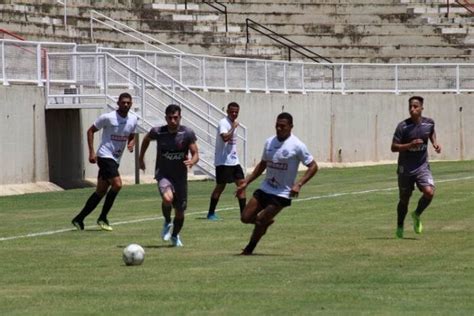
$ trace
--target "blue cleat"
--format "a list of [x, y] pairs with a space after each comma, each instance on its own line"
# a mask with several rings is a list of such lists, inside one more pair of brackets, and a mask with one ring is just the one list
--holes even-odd
[[217, 221], [221, 219], [215, 214], [210, 214], [212, 215], [208, 215], [207, 218], [208, 220], [213, 221]]
[[171, 242], [173, 247], [183, 247], [183, 243], [181, 241], [179, 236], [178, 234], [175, 238], [175, 236], [171, 236]]
[[166, 241], [170, 240], [173, 230], [173, 225], [174, 224], [165, 222], [163, 226], [163, 228], [161, 234], [163, 240]]

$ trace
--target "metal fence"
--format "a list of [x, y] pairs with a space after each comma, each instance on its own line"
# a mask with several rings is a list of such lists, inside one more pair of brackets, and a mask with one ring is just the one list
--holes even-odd
[[[450, 92], [455, 93], [474, 92], [474, 63], [439, 63], [397, 64], [343, 63], [323, 64], [209, 56], [203, 55], [161, 52], [144, 50], [132, 50], [108, 48], [96, 46], [94, 51], [105, 52], [118, 56], [129, 55], [138, 55], [166, 73], [185, 86], [193, 89], [226, 91], [302, 93], [317, 92], [349, 93], [356, 92], [377, 92], [392, 93], [415, 92]], [[50, 52], [76, 52], [79, 46], [73, 43], [27, 42], [12, 40], [0, 40], [0, 80], [5, 86], [11, 82], [27, 82], [42, 85], [46, 78], [46, 54]], [[53, 66], [61, 68], [61, 63]], [[68, 80], [58, 78], [55, 80]]]
[[[226, 116], [224, 112], [208, 101], [140, 56], [134, 55], [115, 56], [108, 53], [86, 53], [48, 53], [48, 71], [46, 84], [48, 109], [61, 108], [81, 108], [110, 106], [110, 100], [116, 99], [110, 95], [115, 95], [125, 90], [132, 91], [135, 106], [134, 111], [141, 119], [139, 123], [145, 131], [154, 126], [165, 124], [165, 107], [172, 103], [179, 104], [182, 109], [182, 122], [194, 130], [199, 141], [200, 161], [198, 166], [203, 172], [214, 177], [214, 154], [217, 125], [219, 120]], [[243, 167], [247, 167], [247, 128], [241, 124], [236, 131], [239, 139], [238, 145]]]
[[349, 93], [354, 92], [375, 92], [396, 93], [422, 91], [427, 92], [453, 92], [458, 93], [474, 91], [474, 63], [423, 63], [413, 64], [338, 63], [326, 64], [235, 58], [190, 54], [180, 54], [140, 50], [132, 50], [98, 47], [98, 51], [107, 52], [116, 55], [136, 54], [141, 56], [189, 87], [197, 89], [229, 91], [298, 93], [321, 92]]
[[34, 83], [41, 87], [46, 79], [47, 59], [46, 57], [48, 52], [75, 52], [77, 45], [74, 43], [39, 42], [2, 39], [0, 42], [0, 66], [1, 64], [0, 80], [5, 86], [15, 82], [28, 83]]

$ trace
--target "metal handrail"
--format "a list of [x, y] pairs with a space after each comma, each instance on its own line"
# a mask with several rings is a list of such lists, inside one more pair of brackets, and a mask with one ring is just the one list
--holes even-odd
[[[183, 54], [184, 52], [176, 48], [158, 40], [157, 39], [146, 34], [140, 32], [128, 26], [94, 10], [90, 10], [91, 16], [90, 20], [91, 36], [93, 40], [93, 20], [101, 24], [109, 27], [123, 34], [133, 38], [146, 44], [152, 47], [157, 50], [170, 52], [179, 53]], [[139, 37], [125, 32], [94, 17], [94, 14], [104, 19], [114, 23], [140, 36], [142, 36], [151, 41], [156, 42], [165, 47], [170, 50], [165, 50], [149, 43], [139, 38]]]
[[[470, 2], [469, 0], [459, 1], [461, 0], [455, 0], [456, 4], [457, 3], [473, 14], [474, 14], [474, 2]], [[449, 1], [448, 2], [449, 4]]]
[[[257, 22], [252, 19], [246, 18], [246, 43], [249, 44], [249, 28], [254, 30], [267, 37], [287, 47], [288, 49], [288, 57], [291, 62], [291, 50], [292, 50], [317, 63], [321, 63], [318, 58], [323, 60], [328, 63], [332, 63], [332, 61], [320, 55], [297, 43], [280, 34]], [[309, 53], [315, 56], [308, 55], [308, 54], [301, 51], [266, 33], [251, 25], [254, 24], [262, 28], [276, 36]]]
[[[202, 2], [210, 6], [221, 13], [223, 13], [225, 16], [225, 28], [226, 34], [228, 31], [228, 15], [227, 6], [218, 1], [207, 1], [203, 0]], [[215, 4], [216, 4], [222, 7], [222, 8], [217, 7]]]

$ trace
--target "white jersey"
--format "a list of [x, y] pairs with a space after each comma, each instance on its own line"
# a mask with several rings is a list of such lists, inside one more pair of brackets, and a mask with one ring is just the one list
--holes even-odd
[[237, 135], [234, 131], [232, 138], [228, 141], [224, 142], [221, 135], [230, 131], [232, 127], [232, 123], [227, 116], [219, 121], [216, 138], [215, 157], [215, 166], [225, 165], [228, 166], [232, 166], [239, 165], [239, 160], [237, 152]]
[[262, 160], [266, 162], [266, 176], [260, 187], [261, 190], [269, 194], [275, 195], [286, 198], [290, 198], [290, 192], [294, 183], [298, 170], [299, 163], [301, 162], [307, 166], [314, 160], [312, 155], [308, 151], [307, 146], [295, 136], [292, 135], [281, 143], [275, 135], [266, 140], [262, 156]]
[[94, 125], [98, 130], [103, 129], [101, 143], [97, 151], [97, 156], [103, 158], [109, 158], [113, 159], [120, 164], [120, 160], [128, 141], [129, 135], [134, 133], [137, 125], [137, 116], [129, 114], [125, 118], [119, 115], [117, 111], [112, 112], [106, 113], [99, 116], [94, 123]]

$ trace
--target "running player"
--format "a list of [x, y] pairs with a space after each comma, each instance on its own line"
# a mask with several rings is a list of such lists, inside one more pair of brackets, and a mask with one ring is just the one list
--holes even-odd
[[[97, 163], [99, 167], [96, 190], [89, 198], [80, 213], [72, 219], [72, 223], [79, 231], [84, 229], [84, 220], [96, 207], [105, 194], [106, 198], [101, 213], [97, 221], [102, 230], [109, 231], [113, 230], [108, 221], [108, 214], [122, 186], [122, 181], [118, 170], [121, 157], [126, 146], [131, 153], [135, 144], [135, 131], [137, 124], [137, 116], [128, 114], [132, 104], [132, 96], [128, 93], [121, 93], [117, 101], [118, 110], [101, 115], [87, 131], [87, 137], [89, 153], [89, 162], [94, 164]], [[94, 133], [103, 128], [102, 140], [97, 153], [94, 150]]]
[[[152, 140], [157, 141], [157, 152], [155, 168], [155, 176], [162, 199], [162, 212], [165, 220], [162, 232], [162, 238], [166, 241], [171, 240], [172, 245], [176, 247], [184, 246], [179, 235], [183, 226], [187, 204], [187, 177], [188, 169], [197, 163], [199, 159], [198, 148], [196, 142], [196, 137], [194, 131], [186, 126], [180, 125], [181, 117], [181, 108], [177, 105], [171, 104], [165, 110], [165, 117], [167, 125], [152, 128], [143, 139], [139, 157], [139, 163], [142, 170], [146, 168], [144, 158], [147, 148]], [[173, 222], [171, 222], [171, 214], [173, 206], [175, 209], [175, 216]], [[191, 158], [187, 157], [189, 152], [191, 153]]]
[[[306, 145], [291, 133], [293, 126], [293, 118], [289, 113], [283, 112], [278, 115], [275, 126], [276, 130], [276, 135], [267, 139], [265, 143], [262, 158], [253, 171], [243, 182], [237, 189], [237, 194], [245, 189], [250, 183], [256, 179], [267, 169], [266, 176], [259, 189], [254, 192], [252, 197], [247, 204], [242, 214], [241, 219], [243, 223], [255, 225], [249, 242], [242, 252], [241, 255], [252, 255], [257, 244], [266, 232], [268, 227], [273, 224], [275, 216], [284, 208], [291, 205], [291, 199], [297, 197], [303, 185], [311, 179], [318, 172], [318, 167], [313, 157], [307, 149]], [[295, 182], [300, 161], [306, 166], [307, 170], [299, 180]]]
[[399, 123], [395, 131], [390, 151], [399, 153], [397, 170], [399, 191], [399, 200], [397, 208], [397, 222], [396, 237], [403, 238], [404, 232], [404, 222], [408, 209], [409, 201], [413, 191], [415, 183], [422, 193], [415, 211], [410, 214], [414, 222], [414, 232], [421, 235], [423, 227], [420, 217], [423, 212], [429, 205], [433, 199], [435, 188], [434, 182], [428, 161], [428, 140], [430, 140], [436, 153], [441, 153], [441, 147], [437, 142], [435, 130], [435, 124], [433, 120], [422, 116], [424, 98], [418, 96], [414, 96], [409, 99], [409, 109], [410, 117]]

